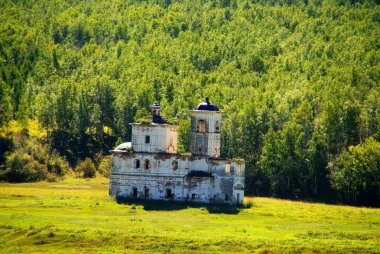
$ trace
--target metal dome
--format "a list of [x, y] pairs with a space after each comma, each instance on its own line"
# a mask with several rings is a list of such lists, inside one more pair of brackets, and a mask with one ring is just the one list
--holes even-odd
[[195, 110], [212, 111], [219, 111], [218, 107], [212, 103], [210, 102], [208, 97], [207, 96], [205, 102], [203, 102], [199, 104], [198, 105], [195, 109]]

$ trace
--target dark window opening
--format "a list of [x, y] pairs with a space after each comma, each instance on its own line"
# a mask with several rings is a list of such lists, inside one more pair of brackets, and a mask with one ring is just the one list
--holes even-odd
[[166, 189], [166, 198], [172, 198], [172, 190], [170, 189]]
[[150, 136], [148, 135], [146, 136], [145, 137], [145, 143], [148, 144], [150, 143]]
[[135, 168], [140, 168], [140, 160], [137, 159], [135, 162]]
[[197, 195], [193, 193], [191, 199], [194, 200], [195, 200], [196, 196]]
[[144, 194], [147, 198], [149, 195], [149, 188], [145, 188], [144, 190]]
[[199, 152], [203, 151], [201, 150], [203, 149], [199, 148]]
[[228, 201], [229, 199], [229, 198], [228, 194], [225, 194], [225, 201]]
[[145, 160], [145, 169], [149, 169], [150, 167], [150, 161], [149, 160]]
[[172, 166], [173, 170], [179, 169], [178, 168], [178, 163], [175, 159], [172, 163]]
[[215, 126], [215, 132], [220, 132], [220, 125], [219, 121], [216, 121]]
[[136, 197], [137, 197], [137, 188], [135, 188], [137, 187], [133, 188], [133, 196]]

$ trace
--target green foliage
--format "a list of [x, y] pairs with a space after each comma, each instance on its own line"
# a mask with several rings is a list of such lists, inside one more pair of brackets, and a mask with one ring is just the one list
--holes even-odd
[[99, 166], [98, 167], [98, 172], [104, 176], [107, 177], [109, 177], [110, 172], [111, 168], [111, 156], [104, 156], [100, 162]]
[[0, 80], [0, 127], [7, 124], [12, 118], [12, 113], [11, 94], [10, 90], [8, 86], [4, 81]]
[[339, 191], [343, 193], [346, 201], [349, 202], [355, 203], [359, 195], [364, 193], [372, 197], [372, 201], [375, 205], [379, 197], [380, 185], [380, 143], [371, 137], [365, 141], [362, 145], [353, 146], [349, 147], [348, 151], [343, 151], [329, 166], [331, 170], [332, 186]]
[[13, 144], [13, 149], [6, 154], [6, 166], [4, 170], [0, 171], [0, 179], [12, 182], [28, 182], [44, 180], [54, 181], [64, 176], [69, 170], [68, 163], [65, 161], [55, 153], [50, 151], [35, 138], [28, 136], [25, 132], [15, 134], [12, 138]]
[[86, 158], [85, 160], [81, 162], [77, 165], [76, 170], [79, 174], [85, 178], [92, 178], [96, 176], [96, 168], [94, 164], [90, 158]]
[[47, 131], [47, 142], [74, 166], [80, 160], [108, 151], [119, 137], [127, 142], [131, 140], [131, 122], [139, 121], [149, 114], [151, 103], [161, 103], [163, 115], [180, 125], [179, 148], [182, 153], [188, 151], [188, 112], [207, 96], [225, 112], [222, 127], [222, 155], [228, 157], [243, 157], [247, 163], [246, 191], [250, 193], [322, 199], [336, 194], [330, 190], [326, 165], [348, 147], [364, 143], [369, 137], [380, 138], [380, 115], [379, 6], [377, 1], [320, 1], [219, 0], [207, 1], [108, 1], [87, 2], [27, 1], [6, 1], [1, 4], [0, 41], [0, 126], [15, 118], [27, 126], [28, 120], [36, 118]]

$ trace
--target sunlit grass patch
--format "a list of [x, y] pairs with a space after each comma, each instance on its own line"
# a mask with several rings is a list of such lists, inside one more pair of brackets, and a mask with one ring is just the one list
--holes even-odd
[[222, 210], [213, 213], [205, 204], [194, 205], [161, 203], [153, 202], [138, 202], [134, 200], [118, 204], [115, 198], [108, 196], [108, 178], [95, 178], [88, 181], [83, 179], [68, 178], [62, 182], [54, 183], [45, 182], [14, 184], [2, 183], [0, 190], [0, 252], [9, 253], [27, 253], [34, 252], [41, 253], [112, 252], [195, 253], [281, 253], [285, 252], [312, 253], [320, 252], [325, 253], [365, 252], [375, 253], [380, 251], [380, 213], [379, 209], [310, 203], [268, 198], [246, 197], [243, 207], [238, 208], [238, 213], [229, 213]]

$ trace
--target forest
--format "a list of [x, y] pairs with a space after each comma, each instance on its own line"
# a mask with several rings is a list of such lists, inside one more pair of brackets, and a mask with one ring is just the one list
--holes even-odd
[[224, 112], [222, 126], [222, 157], [246, 159], [246, 181], [245, 192], [250, 195], [380, 206], [380, 0], [180, 0], [98, 0], [88, 1], [68, 0], [3, 0], [0, 6], [0, 180], [14, 182], [49, 180], [54, 181], [67, 174], [80, 174], [85, 177], [108, 173], [109, 149], [122, 142], [130, 141], [131, 135], [130, 123], [148, 115], [152, 104], [158, 101], [165, 117], [180, 126], [179, 140], [181, 153], [188, 153], [190, 120], [188, 110], [192, 109], [207, 96]]

